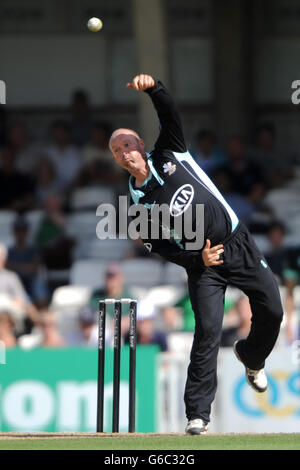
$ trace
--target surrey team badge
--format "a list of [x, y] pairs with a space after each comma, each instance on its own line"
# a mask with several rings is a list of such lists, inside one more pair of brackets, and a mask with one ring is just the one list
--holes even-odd
[[163, 165], [164, 173], [169, 173], [167, 174], [172, 175], [176, 170], [176, 164], [171, 163], [173, 162], [168, 162]]

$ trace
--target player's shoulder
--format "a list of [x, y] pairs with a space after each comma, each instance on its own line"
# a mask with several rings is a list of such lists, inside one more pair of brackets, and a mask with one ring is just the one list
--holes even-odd
[[155, 169], [158, 173], [164, 180], [165, 175], [170, 175], [172, 171], [172, 168], [176, 168], [176, 159], [172, 151], [168, 149], [154, 149], [149, 155], [149, 157]]
[[176, 159], [174, 153], [169, 149], [155, 148], [148, 156], [155, 164], [162, 167], [167, 161], [175, 161]]

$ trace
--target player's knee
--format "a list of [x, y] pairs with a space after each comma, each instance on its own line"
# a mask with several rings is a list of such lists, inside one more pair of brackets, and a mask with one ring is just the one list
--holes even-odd
[[276, 325], [280, 325], [283, 319], [283, 317], [284, 313], [282, 308], [281, 305], [280, 305], [272, 308], [269, 313], [270, 320]]
[[204, 355], [208, 354], [209, 355], [214, 354], [214, 352], [219, 346], [221, 338], [221, 334], [222, 330], [215, 325], [211, 325], [211, 327], [202, 328], [198, 330], [196, 329], [193, 346], [191, 353], [192, 359], [196, 360]]

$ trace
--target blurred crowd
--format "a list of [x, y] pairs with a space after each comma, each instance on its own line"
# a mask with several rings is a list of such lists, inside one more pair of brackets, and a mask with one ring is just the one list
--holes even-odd
[[[127, 194], [127, 175], [114, 163], [108, 148], [108, 141], [113, 128], [110, 122], [92, 120], [92, 108], [87, 94], [81, 89], [72, 94], [69, 119], [54, 121], [50, 127], [48, 137], [41, 141], [33, 139], [34, 129], [29, 129], [23, 121], [13, 121], [0, 108], [0, 214], [13, 213], [11, 225], [11, 243], [7, 243], [0, 230], [0, 339], [8, 347], [36, 347], [95, 346], [97, 342], [97, 315], [98, 301], [103, 298], [134, 297], [117, 260], [107, 265], [104, 282], [90, 292], [89, 297], [77, 312], [76, 327], [68, 331], [61, 328], [53, 304], [53, 297], [57, 288], [67, 284], [66, 278], [50, 277], [49, 272], [68, 271], [74, 262], [74, 251], [77, 242], [76, 235], [70, 236], [66, 229], [66, 215], [73, 212], [72, 198], [79, 188], [110, 188], [116, 195]], [[258, 126], [251, 143], [239, 135], [230, 136], [225, 146], [220, 146], [213, 131], [201, 128], [189, 146], [194, 158], [211, 178], [239, 217], [262, 244], [261, 248], [278, 281], [279, 286], [284, 287], [285, 341], [290, 343], [299, 337], [299, 302], [296, 294], [300, 279], [300, 241], [293, 231], [293, 219], [286, 223], [286, 214], [274, 209], [267, 196], [281, 191], [298, 193], [298, 199], [290, 198], [289, 210], [294, 210], [295, 222], [300, 220], [300, 158], [278, 149], [275, 127], [270, 122]], [[168, 335], [173, 332], [193, 332], [194, 318], [185, 284], [182, 295], [174, 302], [159, 308], [141, 301], [138, 308], [138, 343], [143, 344], [157, 344], [161, 351], [169, 350]], [[247, 298], [241, 293], [233, 298], [225, 297], [225, 317], [221, 346], [231, 346], [236, 339], [247, 336], [251, 322], [251, 310]], [[143, 246], [136, 240], [122, 257], [127, 258], [149, 257]], [[35, 211], [43, 214], [33, 233], [27, 214]], [[123, 341], [128, 343], [128, 311], [123, 318]], [[113, 325], [113, 312], [109, 311], [107, 342], [110, 342]]]

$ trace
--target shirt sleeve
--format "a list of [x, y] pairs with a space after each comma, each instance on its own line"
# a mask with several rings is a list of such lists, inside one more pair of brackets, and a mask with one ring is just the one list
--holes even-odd
[[176, 243], [171, 240], [165, 239], [157, 240], [150, 239], [148, 240], [143, 240], [143, 242], [148, 251], [152, 253], [156, 253], [166, 260], [181, 266], [186, 269], [190, 270], [204, 269], [205, 267], [202, 256], [202, 252], [194, 251], [182, 250]]
[[169, 150], [179, 152], [185, 152], [186, 148], [181, 121], [177, 108], [170, 94], [163, 84], [159, 81], [155, 81], [155, 85], [145, 91], [150, 97], [158, 115], [160, 127], [160, 131], [159, 136], [155, 144], [155, 150]]

